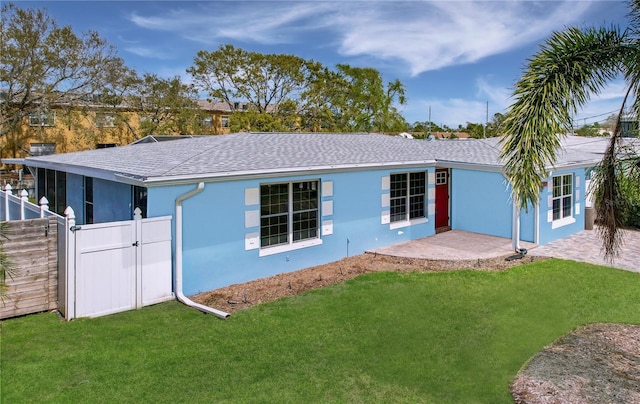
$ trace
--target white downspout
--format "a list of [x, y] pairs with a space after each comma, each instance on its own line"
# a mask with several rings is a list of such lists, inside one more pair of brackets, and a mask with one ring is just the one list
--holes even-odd
[[230, 314], [213, 308], [196, 303], [191, 300], [183, 294], [182, 285], [182, 241], [183, 237], [182, 220], [182, 202], [187, 199], [203, 191], [204, 187], [204, 182], [199, 182], [197, 188], [194, 189], [184, 194], [180, 195], [176, 198], [175, 212], [176, 234], [175, 268], [176, 278], [176, 296], [179, 301], [189, 306], [204, 312], [213, 314], [220, 318], [224, 319], [228, 318]]
[[520, 252], [520, 218], [521, 210], [518, 205], [514, 200], [513, 205], [512, 231], [512, 246], [515, 252]]

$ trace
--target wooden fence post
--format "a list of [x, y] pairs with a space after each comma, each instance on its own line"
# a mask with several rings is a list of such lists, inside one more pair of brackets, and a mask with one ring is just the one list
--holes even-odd
[[49, 211], [49, 203], [46, 197], [43, 196], [39, 201], [40, 209], [40, 217], [43, 218], [45, 217], [45, 213]]

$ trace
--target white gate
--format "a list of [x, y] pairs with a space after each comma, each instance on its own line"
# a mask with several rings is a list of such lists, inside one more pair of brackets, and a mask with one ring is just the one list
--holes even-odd
[[171, 216], [141, 219], [137, 213], [135, 220], [76, 226], [70, 225], [68, 245], [69, 246], [67, 272], [66, 308], [65, 317], [69, 319], [80, 317], [96, 317], [133, 309], [160, 302], [173, 299], [172, 287]]

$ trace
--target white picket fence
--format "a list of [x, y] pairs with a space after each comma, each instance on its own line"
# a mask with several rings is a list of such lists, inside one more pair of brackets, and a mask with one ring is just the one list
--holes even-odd
[[27, 220], [54, 215], [58, 220], [58, 286], [57, 307], [67, 320], [80, 317], [96, 317], [141, 307], [173, 299], [171, 232], [171, 216], [142, 219], [140, 209], [136, 209], [133, 220], [85, 225], [76, 225], [75, 214], [71, 207], [67, 207], [64, 218], [49, 211], [48, 202], [44, 197], [40, 199], [40, 206], [30, 203], [24, 190], [20, 194], [20, 198], [12, 195], [10, 185], [5, 188], [0, 217], [4, 220]]

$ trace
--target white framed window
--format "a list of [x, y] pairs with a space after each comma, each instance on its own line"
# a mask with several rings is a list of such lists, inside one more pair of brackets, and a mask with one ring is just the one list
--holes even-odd
[[225, 116], [227, 115], [221, 117], [221, 124], [222, 128], [229, 128], [229, 116]]
[[568, 175], [553, 176], [552, 205], [552, 215], [553, 221], [561, 220], [572, 217], [573, 195], [573, 175], [567, 174]]
[[438, 185], [446, 185], [447, 183], [447, 172], [445, 171], [436, 171], [435, 176], [436, 174], [435, 180], [435, 184]]
[[156, 115], [152, 114], [145, 114], [140, 117], [140, 123], [159, 123], [159, 120]]
[[426, 218], [425, 202], [426, 200], [426, 174], [424, 171], [416, 172], [391, 174], [390, 179], [390, 219], [391, 223]]
[[54, 111], [40, 111], [38, 112], [34, 112], [29, 115], [29, 126], [55, 126], [55, 120], [56, 116]]
[[95, 123], [97, 127], [115, 127], [115, 118], [113, 115], [104, 113], [97, 113], [95, 119]]
[[205, 127], [212, 127], [213, 125], [213, 118], [209, 116], [208, 117], [204, 117], [202, 120], [202, 125]]
[[319, 193], [318, 180], [307, 181], [265, 184], [260, 186], [260, 248], [280, 246], [289, 246], [311, 240], [319, 240]]

